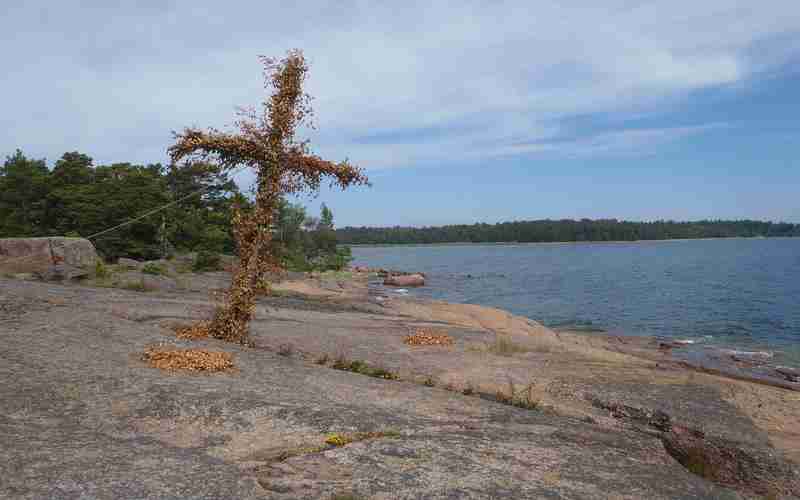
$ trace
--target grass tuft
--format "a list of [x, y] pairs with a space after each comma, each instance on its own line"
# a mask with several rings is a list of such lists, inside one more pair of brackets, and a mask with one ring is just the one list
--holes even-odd
[[539, 410], [541, 403], [539, 398], [534, 397], [533, 390], [536, 382], [532, 382], [526, 386], [518, 390], [513, 380], [509, 377], [507, 391], [498, 390], [495, 395], [497, 401], [501, 403], [520, 408], [530, 410]]
[[498, 335], [493, 343], [488, 346], [488, 351], [494, 354], [502, 356], [512, 356], [517, 354], [535, 351], [538, 352], [549, 352], [549, 347], [542, 345], [534, 347], [520, 344], [513, 341], [507, 337]]
[[339, 356], [333, 363], [332, 368], [343, 371], [347, 371], [377, 378], [389, 380], [398, 380], [400, 376], [388, 370], [381, 367], [372, 367], [365, 362], [360, 360], [349, 360], [343, 356]]
[[106, 266], [102, 259], [98, 258], [95, 262], [94, 272], [95, 278], [100, 280], [108, 278], [111, 274], [109, 270], [108, 266]]
[[141, 272], [145, 274], [154, 275], [165, 275], [166, 273], [164, 269], [158, 264], [151, 262], [144, 265]]

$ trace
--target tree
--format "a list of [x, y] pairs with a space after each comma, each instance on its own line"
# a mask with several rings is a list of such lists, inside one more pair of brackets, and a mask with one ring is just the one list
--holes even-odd
[[166, 181], [172, 200], [183, 199], [181, 203], [168, 210], [166, 236], [172, 245], [181, 250], [193, 250], [202, 249], [215, 252], [233, 252], [235, 245], [230, 228], [230, 221], [232, 209], [235, 199], [242, 203], [243, 199], [235, 182], [215, 165], [207, 162], [187, 162], [181, 165], [171, 164], [166, 172]]
[[325, 203], [322, 203], [321, 208], [320, 222], [319, 223], [322, 227], [333, 230], [334, 226], [333, 219], [333, 214], [331, 210], [327, 206]]
[[76, 151], [66, 153], [56, 162], [52, 172], [49, 177], [49, 190], [46, 202], [46, 209], [47, 225], [50, 233], [58, 235], [74, 232], [83, 233], [81, 225], [86, 226], [86, 212], [94, 212], [99, 208], [92, 192], [92, 186], [94, 179], [93, 159], [86, 155]]
[[45, 208], [44, 201], [48, 192], [48, 177], [49, 173], [44, 160], [32, 160], [28, 158], [18, 149], [13, 156], [8, 156], [0, 170], [0, 233], [0, 237], [13, 236], [46, 235], [45, 220]]
[[247, 341], [249, 324], [255, 305], [255, 293], [267, 271], [279, 268], [280, 261], [271, 242], [274, 217], [282, 195], [318, 190], [322, 177], [330, 177], [335, 184], [344, 189], [351, 185], [366, 184], [368, 180], [361, 170], [347, 162], [333, 163], [310, 153], [309, 142], [295, 139], [297, 127], [309, 123], [312, 115], [309, 96], [302, 91], [309, 66], [300, 50], [293, 50], [282, 61], [262, 57], [266, 88], [272, 88], [271, 96], [262, 103], [262, 111], [259, 116], [254, 109], [241, 111], [237, 123], [238, 132], [228, 133], [214, 129], [204, 130], [188, 128], [175, 136], [175, 143], [168, 149], [173, 162], [177, 163], [186, 158], [213, 159], [226, 171], [242, 166], [253, 168], [256, 174], [256, 188], [255, 205], [248, 214], [236, 208], [232, 220], [240, 261], [222, 305], [217, 310], [209, 326], [209, 333], [216, 338], [243, 343]]

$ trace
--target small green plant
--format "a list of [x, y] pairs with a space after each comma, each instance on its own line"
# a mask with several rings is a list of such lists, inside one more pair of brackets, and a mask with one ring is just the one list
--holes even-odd
[[380, 367], [371, 367], [366, 362], [358, 360], [349, 360], [340, 355], [333, 363], [332, 368], [339, 370], [352, 372], [376, 378], [379, 378], [389, 380], [397, 380], [399, 379], [398, 375], [390, 371]]
[[326, 436], [325, 443], [331, 446], [340, 447], [354, 442], [382, 438], [396, 438], [402, 435], [396, 430], [388, 429], [390, 430], [365, 432], [345, 433], [331, 433]]
[[142, 273], [152, 275], [161, 275], [165, 274], [165, 270], [157, 263], [150, 262], [144, 265], [142, 269]]
[[349, 364], [348, 370], [355, 373], [366, 373], [369, 369], [368, 365], [364, 361], [354, 360]]
[[379, 368], [372, 368], [369, 372], [364, 374], [372, 377], [384, 379], [389, 380], [398, 380], [399, 376], [394, 373], [387, 370], [383, 368], [377, 367]]
[[100, 279], [104, 279], [106, 278], [111, 274], [108, 268], [102, 260], [98, 258], [95, 262], [94, 272], [95, 278]]
[[192, 263], [192, 270], [196, 272], [217, 271], [221, 269], [221, 258], [219, 254], [205, 250], [201, 250], [195, 257]]
[[352, 442], [352, 438], [342, 434], [334, 433], [328, 435], [325, 440], [325, 443], [329, 445], [338, 447], [343, 446]]

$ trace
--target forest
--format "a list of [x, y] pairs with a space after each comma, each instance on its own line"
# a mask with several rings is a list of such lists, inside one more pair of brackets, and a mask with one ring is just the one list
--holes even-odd
[[[0, 237], [71, 236], [88, 237], [165, 205], [167, 209], [91, 239], [102, 256], [112, 261], [120, 257], [154, 259], [178, 252], [201, 251], [232, 254], [236, 251], [231, 229], [231, 213], [236, 203], [245, 211], [251, 207], [250, 197], [240, 191], [235, 182], [211, 163], [193, 162], [177, 165], [116, 163], [109, 165], [95, 165], [91, 157], [79, 152], [67, 152], [50, 167], [42, 159], [30, 159], [20, 150], [6, 158], [0, 169]], [[349, 244], [420, 244], [443, 243], [627, 241], [696, 238], [800, 236], [800, 224], [778, 223], [749, 220], [708, 220], [689, 222], [662, 221], [635, 222], [610, 219], [594, 220], [539, 220], [432, 227], [349, 227], [334, 229], [333, 212], [323, 204], [319, 217], [308, 216], [304, 206], [282, 199], [272, 228], [278, 252], [284, 265], [291, 270], [338, 269], [349, 263]]]
[[[49, 168], [45, 160], [28, 158], [22, 151], [18, 150], [0, 165], [0, 238], [50, 236], [90, 237], [101, 256], [111, 261], [124, 257], [146, 260], [166, 257], [177, 252], [235, 253], [235, 245], [231, 229], [231, 216], [234, 204], [246, 211], [252, 207], [251, 199], [240, 191], [235, 182], [212, 163], [193, 162], [177, 165], [116, 163], [109, 165], [96, 165], [90, 156], [77, 152], [66, 152]], [[273, 230], [278, 253], [285, 267], [293, 270], [338, 269], [349, 263], [349, 249], [337, 247], [332, 211], [323, 204], [320, 217], [309, 216], [303, 206], [282, 199], [276, 215]], [[103, 232], [151, 211], [156, 213], [108, 232]]]
[[341, 244], [356, 245], [397, 244], [472, 243], [507, 242], [571, 242], [655, 240], [701, 238], [746, 237], [783, 237], [800, 236], [800, 224], [777, 223], [747, 220], [728, 221], [722, 220], [706, 220], [690, 222], [661, 221], [645, 222], [620, 221], [613, 219], [592, 220], [588, 219], [575, 220], [564, 219], [560, 220], [540, 220], [505, 222], [494, 224], [479, 223], [470, 225], [450, 225], [435, 227], [344, 227], [336, 230], [337, 241]]

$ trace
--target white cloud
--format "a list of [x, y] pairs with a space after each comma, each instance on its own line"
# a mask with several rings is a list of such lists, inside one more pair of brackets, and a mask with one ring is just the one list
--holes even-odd
[[553, 141], [540, 141], [514, 144], [498, 148], [490, 153], [499, 156], [509, 156], [536, 153], [558, 153], [572, 157], [579, 157], [603, 155], [649, 155], [655, 153], [657, 147], [686, 137], [724, 128], [728, 128], [733, 125], [726, 123], [712, 123], [696, 126], [625, 129], [601, 132], [582, 138], [561, 139]]
[[[88, 7], [88, 2], [30, 2], [10, 7], [0, 26], [0, 44], [7, 74], [0, 84], [4, 112], [0, 122], [6, 133], [0, 147], [8, 151], [18, 146], [51, 158], [70, 148], [88, 151], [102, 161], [164, 161], [171, 130], [188, 125], [223, 126], [232, 122], [234, 105], [254, 103], [262, 96], [256, 54], [281, 55], [288, 47], [303, 47], [313, 64], [308, 90], [315, 96], [320, 132], [314, 136], [321, 154], [349, 158], [373, 168], [487, 158], [500, 154], [559, 153], [634, 151], [708, 129], [703, 126], [674, 128], [653, 138], [654, 131], [599, 131], [593, 139], [555, 140], [564, 131], [561, 121], [575, 114], [604, 113], [632, 114], [660, 109], [661, 103], [700, 88], [745, 82], [796, 57], [800, 35], [800, 3], [791, 0], [741, 6], [727, 0], [648, 2], [632, 9], [629, 2], [393, 2], [384, 6], [368, 1], [327, 4], [226, 2], [223, 6], [198, 0], [124, 8]], [[421, 127], [445, 131], [434, 140], [390, 140], [393, 134], [408, 136]], [[364, 144], [357, 139], [375, 134], [386, 138], [383, 143]]]

